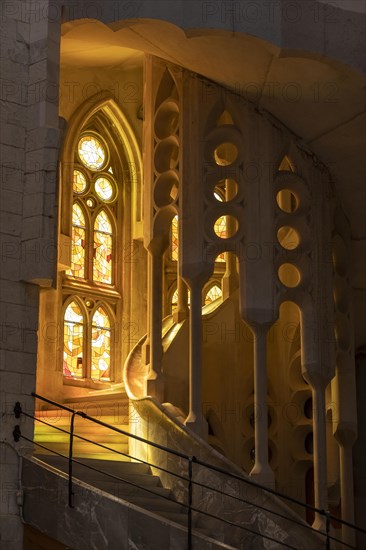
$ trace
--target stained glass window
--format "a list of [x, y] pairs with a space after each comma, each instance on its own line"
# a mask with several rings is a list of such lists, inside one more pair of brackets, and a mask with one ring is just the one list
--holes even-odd
[[[115, 175], [123, 171], [116, 169], [116, 157], [113, 153], [113, 144], [109, 147], [102, 136], [98, 135], [93, 129], [83, 133], [79, 139], [74, 155], [75, 168], [73, 174], [72, 187], [74, 201], [72, 209], [72, 240], [71, 263], [63, 283], [68, 301], [71, 290], [74, 297], [66, 309], [64, 317], [63, 342], [63, 374], [73, 379], [88, 378], [95, 381], [111, 381], [113, 370], [112, 358], [114, 353], [114, 343], [110, 340], [113, 323], [107, 308], [114, 308], [103, 285], [113, 285], [121, 279], [115, 276], [114, 270], [119, 267], [112, 256], [114, 248], [119, 246], [119, 237], [122, 223], [121, 219], [115, 217], [118, 211], [119, 183]], [[113, 207], [109, 208], [105, 203], [113, 203]], [[116, 285], [116, 293], [120, 290]]]
[[87, 184], [86, 178], [82, 172], [78, 170], [74, 170], [73, 177], [73, 189], [74, 193], [79, 194], [83, 193], [85, 191]]
[[77, 378], [82, 378], [84, 373], [83, 368], [83, 315], [79, 306], [76, 302], [71, 302], [66, 309], [64, 317], [64, 340], [63, 363], [63, 372], [65, 376], [71, 376]]
[[85, 217], [81, 208], [77, 203], [74, 202], [72, 216], [72, 240], [71, 263], [71, 268], [67, 272], [68, 275], [79, 278], [84, 278], [85, 276]]
[[177, 215], [172, 219], [171, 228], [171, 260], [174, 261], [178, 261], [178, 243], [179, 245], [178, 236], [178, 217]]
[[88, 168], [92, 170], [100, 170], [105, 163], [106, 157], [106, 152], [104, 147], [102, 143], [94, 134], [89, 134], [82, 137], [79, 142], [78, 147], [78, 151], [79, 157], [82, 163]]
[[92, 333], [91, 346], [92, 350], [91, 361], [91, 378], [94, 380], [102, 380], [106, 381], [110, 380], [111, 374], [111, 357], [110, 353], [111, 343], [111, 331], [109, 317], [102, 307], [99, 307], [94, 313], [92, 321]]
[[98, 215], [95, 221], [94, 228], [94, 248], [93, 271], [93, 277], [94, 281], [108, 284], [112, 284], [112, 227], [108, 216], [103, 209]]
[[[224, 216], [219, 218], [216, 222], [214, 226], [214, 230], [217, 235], [222, 238], [225, 238], [226, 234], [226, 217]], [[225, 257], [224, 253], [221, 253], [221, 254], [217, 256], [215, 261], [218, 262], [225, 262]], [[218, 192], [214, 192], [214, 196], [218, 201], [223, 202], [223, 198], [222, 197]]]
[[221, 288], [217, 285], [214, 285], [214, 286], [210, 288], [205, 297], [205, 305], [207, 305], [218, 299], [222, 297], [222, 292]]
[[108, 201], [113, 197], [114, 191], [113, 186], [110, 180], [104, 177], [103, 177], [96, 179], [95, 186], [95, 190], [100, 199], [104, 201]]
[[[214, 230], [216, 234], [217, 235], [221, 238], [226, 238], [227, 234], [227, 230], [226, 217], [222, 216], [215, 222], [214, 226]], [[218, 262], [225, 262], [225, 255], [226, 254], [222, 253], [217, 256], [215, 261]]]

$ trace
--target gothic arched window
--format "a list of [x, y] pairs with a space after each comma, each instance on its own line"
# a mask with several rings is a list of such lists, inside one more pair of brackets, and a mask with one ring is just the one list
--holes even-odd
[[114, 375], [113, 371], [114, 343], [111, 337], [114, 328], [116, 305], [121, 296], [120, 286], [122, 263], [115, 260], [115, 250], [120, 246], [123, 227], [121, 198], [123, 182], [121, 178], [122, 171], [118, 166], [118, 159], [112, 148], [101, 135], [93, 129], [84, 131], [79, 137], [74, 157], [72, 210], [71, 255], [70, 267], [63, 277], [64, 310], [63, 319], [63, 372], [66, 377], [74, 379], [89, 379], [95, 381], [111, 381]]

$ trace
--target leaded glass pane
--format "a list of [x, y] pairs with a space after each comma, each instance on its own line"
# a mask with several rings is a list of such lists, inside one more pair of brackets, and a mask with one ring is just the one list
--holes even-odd
[[78, 170], [74, 170], [73, 177], [73, 189], [74, 193], [79, 194], [83, 193], [85, 191], [87, 184], [86, 178], [82, 172]]
[[103, 177], [96, 179], [95, 186], [95, 190], [100, 199], [107, 201], [111, 200], [112, 196], [113, 198], [114, 190], [111, 181], [104, 177]]
[[85, 218], [81, 208], [76, 202], [73, 206], [72, 221], [72, 239], [71, 262], [71, 268], [65, 273], [74, 277], [81, 278], [85, 278]]
[[77, 378], [83, 378], [83, 316], [80, 308], [76, 302], [71, 302], [65, 311], [64, 320], [64, 340], [63, 363], [63, 374], [66, 376], [71, 376]]
[[112, 284], [112, 248], [113, 244], [112, 237], [112, 227], [107, 214], [103, 211], [101, 211], [96, 218], [94, 228], [94, 250], [93, 273], [93, 277], [94, 281], [108, 284]]
[[111, 372], [110, 373], [111, 361], [110, 349], [111, 343], [111, 333], [109, 317], [102, 307], [99, 307], [94, 314], [92, 322], [92, 339], [91, 343], [92, 347], [92, 355], [91, 378], [95, 380], [101, 380], [105, 381], [110, 380]]
[[205, 305], [207, 305], [216, 300], [222, 297], [222, 291], [221, 289], [218, 285], [214, 285], [207, 293], [205, 299]]
[[178, 248], [179, 244], [178, 237], [178, 216], [176, 216], [172, 219], [171, 230], [171, 260], [174, 261], [178, 261]]
[[89, 134], [81, 138], [78, 145], [78, 152], [81, 162], [88, 168], [92, 170], [99, 170], [105, 164], [106, 156], [106, 152], [104, 147], [102, 143], [95, 135]]

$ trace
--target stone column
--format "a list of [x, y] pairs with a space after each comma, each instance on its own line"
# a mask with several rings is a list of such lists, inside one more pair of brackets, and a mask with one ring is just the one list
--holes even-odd
[[196, 282], [190, 287], [191, 295], [190, 313], [189, 348], [189, 413], [187, 418], [185, 424], [199, 435], [206, 438], [208, 434], [208, 426], [202, 411], [202, 285]]
[[151, 313], [152, 291], [152, 266], [151, 255], [152, 254], [148, 253], [147, 258], [147, 275], [148, 273], [147, 282], [147, 313], [146, 311], [147, 317], [147, 336], [144, 344], [142, 348], [142, 363], [146, 365], [150, 363], [150, 335]]
[[150, 318], [150, 368], [147, 383], [147, 391], [148, 395], [155, 397], [160, 401], [163, 401], [164, 395], [163, 379], [162, 374], [162, 359], [163, 355], [162, 340], [162, 296], [163, 256], [166, 249], [169, 244], [169, 237], [153, 240], [149, 247], [151, 266], [151, 275]]
[[268, 326], [263, 325], [252, 328], [254, 335], [254, 401], [255, 423], [255, 463], [253, 468], [249, 475], [253, 477], [260, 483], [267, 484], [274, 484], [274, 474], [269, 464], [268, 457], [268, 421], [267, 398], [267, 365], [266, 338], [268, 330]]
[[174, 322], [180, 322], [187, 318], [189, 313], [188, 302], [188, 290], [187, 286], [184, 281], [179, 274], [179, 263], [178, 261], [177, 274], [177, 284], [178, 296], [177, 309], [173, 315]]

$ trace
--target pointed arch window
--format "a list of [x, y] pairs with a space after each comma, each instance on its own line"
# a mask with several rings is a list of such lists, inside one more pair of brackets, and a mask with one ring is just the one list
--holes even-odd
[[63, 371], [64, 375], [76, 378], [82, 378], [84, 374], [83, 367], [84, 335], [84, 317], [80, 307], [74, 300], [67, 307], [64, 314], [64, 330], [63, 339], [64, 343], [63, 350]]
[[67, 274], [76, 278], [85, 278], [85, 258], [86, 226], [85, 217], [81, 207], [78, 203], [73, 203], [72, 220], [72, 240], [71, 263], [71, 267]]
[[217, 284], [215, 284], [208, 290], [205, 296], [204, 305], [208, 305], [222, 297], [222, 292], [221, 287]]
[[93, 129], [82, 132], [79, 138], [75, 152], [72, 188], [73, 195], [72, 212], [72, 228], [71, 263], [63, 279], [64, 302], [67, 306], [64, 311], [63, 323], [64, 331], [63, 374], [70, 379], [88, 379], [95, 382], [107, 382], [114, 379], [113, 359], [116, 355], [116, 346], [111, 337], [114, 327], [117, 311], [122, 311], [118, 304], [121, 297], [121, 276], [122, 262], [114, 261], [114, 250], [121, 245], [121, 235], [123, 231], [123, 219], [120, 199], [122, 195], [123, 181], [118, 180], [123, 171], [118, 164], [119, 155], [112, 151], [113, 145]]
[[99, 307], [95, 312], [92, 319], [91, 354], [91, 378], [94, 380], [109, 381], [111, 377], [111, 324], [108, 314], [103, 307]]
[[112, 284], [112, 247], [113, 237], [112, 226], [108, 215], [103, 209], [96, 217], [94, 225], [94, 247], [93, 270], [93, 281], [108, 284]]

